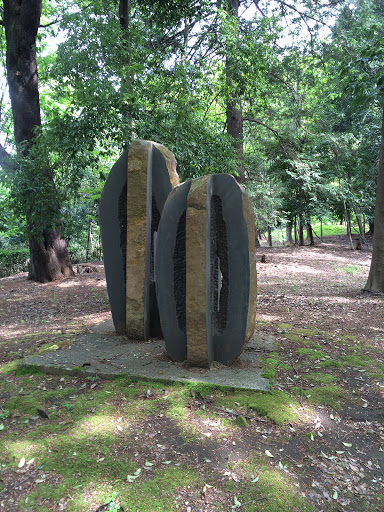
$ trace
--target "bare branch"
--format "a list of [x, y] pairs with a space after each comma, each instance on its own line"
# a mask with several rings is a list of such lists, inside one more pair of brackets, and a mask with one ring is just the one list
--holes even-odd
[[39, 28], [46, 28], [56, 24], [60, 21], [62, 20], [59, 19], [57, 19], [49, 23], [45, 24], [41, 24], [40, 23]]

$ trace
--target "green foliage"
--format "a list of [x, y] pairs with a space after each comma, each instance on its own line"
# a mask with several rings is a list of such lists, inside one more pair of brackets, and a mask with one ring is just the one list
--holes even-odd
[[29, 249], [0, 249], [0, 278], [3, 277], [8, 276], [15, 273], [27, 271], [28, 267], [29, 257]]
[[[368, 221], [373, 220], [374, 194], [380, 136], [379, 129], [384, 77], [383, 68], [383, 9], [373, 0], [355, 1], [332, 8], [332, 15], [323, 3], [306, 2], [300, 6], [301, 14], [287, 4], [258, 8], [253, 19], [232, 16], [226, 2], [156, 1], [132, 0], [128, 29], [122, 30], [116, 1], [44, 2], [42, 24], [48, 26], [38, 32], [40, 97], [43, 125], [27, 158], [17, 158], [0, 180], [0, 241], [22, 241], [27, 215], [32, 231], [61, 225], [74, 260], [99, 258], [97, 211], [100, 194], [110, 168], [134, 137], [150, 139], [167, 145], [175, 154], [181, 179], [222, 172], [236, 174], [239, 165], [238, 156], [226, 131], [228, 102], [241, 106], [244, 119], [243, 135], [245, 184], [255, 210], [257, 228], [282, 227], [287, 222], [302, 226], [316, 219], [344, 218], [344, 201], [349, 212], [358, 208]], [[7, 147], [12, 147], [10, 109], [2, 105]], [[318, 24], [305, 23], [315, 18], [328, 23], [331, 29], [327, 37], [318, 35]], [[57, 26], [49, 23], [52, 18], [59, 19], [60, 39]], [[57, 49], [50, 43], [57, 37]], [[87, 239], [90, 226], [93, 240]]]

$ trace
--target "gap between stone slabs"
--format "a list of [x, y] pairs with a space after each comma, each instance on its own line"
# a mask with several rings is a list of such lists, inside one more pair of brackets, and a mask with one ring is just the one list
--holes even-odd
[[41, 355], [26, 358], [21, 366], [34, 366], [47, 373], [92, 376], [98, 376], [104, 378], [112, 378], [118, 375], [126, 375], [134, 378], [175, 382], [198, 382], [234, 388], [262, 391], [268, 391], [269, 381], [261, 376], [259, 354], [272, 351], [276, 341], [272, 336], [255, 332], [244, 351], [235, 362], [229, 367], [219, 364], [210, 369], [187, 367], [182, 363], [171, 361], [166, 354], [164, 340], [154, 340], [139, 343], [127, 342], [125, 337], [115, 335], [112, 320], [108, 320], [96, 326], [91, 332], [79, 335], [71, 347]]

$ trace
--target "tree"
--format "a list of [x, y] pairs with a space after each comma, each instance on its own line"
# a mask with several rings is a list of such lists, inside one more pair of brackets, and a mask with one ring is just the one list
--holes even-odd
[[[36, 141], [41, 125], [40, 106], [38, 84], [38, 73], [36, 57], [36, 41], [42, 9], [42, 0], [4, 0], [3, 21], [6, 39], [6, 66], [14, 129], [14, 135], [18, 156], [11, 172], [19, 174], [19, 184], [23, 183], [23, 189], [17, 192], [20, 208], [26, 216], [30, 255], [30, 265], [29, 278], [41, 282], [56, 280], [72, 275], [73, 271], [65, 242], [60, 236], [60, 211], [56, 193], [54, 180], [47, 161], [44, 157], [38, 158], [39, 152], [36, 148]], [[11, 161], [9, 157], [2, 160], [2, 164], [6, 165]], [[49, 201], [48, 208], [43, 207]], [[45, 215], [49, 210], [49, 216]]]
[[373, 238], [373, 250], [370, 270], [367, 282], [364, 289], [367, 291], [384, 293], [384, 109], [383, 112], [383, 117], [381, 139], [381, 144], [379, 160], [379, 166], [376, 191], [375, 222], [375, 226]]

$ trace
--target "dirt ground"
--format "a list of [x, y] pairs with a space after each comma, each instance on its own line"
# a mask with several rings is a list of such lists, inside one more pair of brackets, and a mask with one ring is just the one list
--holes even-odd
[[[262, 247], [257, 249], [258, 290], [257, 328], [275, 337], [280, 364], [275, 366], [274, 389], [293, 394], [302, 406], [306, 421], [302, 426], [292, 424], [281, 429], [268, 420], [257, 417], [249, 420], [249, 426], [231, 446], [216, 443], [212, 437], [202, 450], [198, 445], [188, 451], [194, 451], [197, 466], [208, 459], [224, 467], [230, 454], [232, 462], [254, 449], [268, 450], [291, 462], [302, 493], [321, 511], [336, 510], [348, 512], [384, 510], [383, 492], [384, 390], [384, 297], [362, 292], [370, 269], [371, 250], [351, 251], [342, 237], [331, 237], [313, 247]], [[60, 283], [38, 284], [27, 280], [26, 273], [0, 279], [0, 365], [36, 352], [39, 344], [46, 344], [45, 334], [49, 334], [51, 343], [66, 336], [69, 344], [76, 334], [93, 326], [110, 317], [103, 265], [99, 262], [78, 267], [81, 273]], [[311, 390], [316, 388], [316, 371], [329, 376], [331, 387], [336, 383], [345, 394], [345, 399], [335, 404], [324, 398], [324, 403], [311, 401]], [[144, 433], [169, 429], [161, 435], [162, 442], [174, 435], [173, 443], [181, 453], [183, 448], [173, 427], [151, 417], [150, 423], [141, 425]], [[188, 495], [189, 511], [216, 511], [212, 490], [212, 502], [205, 501], [203, 506]], [[191, 411], [210, 407], [210, 400], [197, 397], [190, 403]], [[187, 499], [183, 490], [179, 499]], [[308, 438], [313, 442], [308, 451]], [[259, 261], [265, 255], [265, 264]]]

